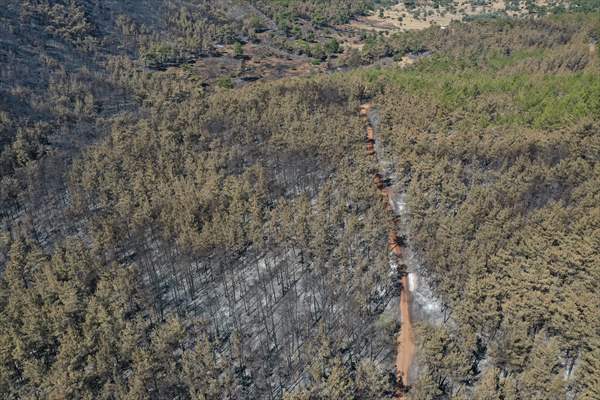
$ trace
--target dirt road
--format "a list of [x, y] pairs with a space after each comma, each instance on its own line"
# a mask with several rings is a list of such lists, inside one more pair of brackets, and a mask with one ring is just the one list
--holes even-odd
[[414, 359], [416, 350], [415, 345], [415, 340], [410, 312], [410, 302], [411, 304], [410, 292], [408, 289], [408, 275], [404, 274], [402, 278], [402, 284], [400, 302], [401, 328], [400, 334], [397, 339], [397, 352], [396, 365], [397, 375], [402, 378], [403, 385], [408, 385], [410, 381], [409, 376], [409, 372]]
[[[396, 374], [400, 385], [400, 390], [398, 395], [398, 399], [404, 398], [404, 394], [410, 383], [410, 371], [416, 352], [413, 328], [410, 309], [411, 303], [411, 299], [407, 274], [403, 272], [401, 285], [400, 308], [401, 324], [400, 333], [397, 338]], [[378, 157], [374, 147], [376, 141], [374, 127], [370, 124], [368, 116], [371, 108], [371, 104], [363, 104], [360, 108], [360, 116], [367, 122], [367, 155]], [[397, 236], [396, 230], [393, 227], [388, 234], [388, 246], [390, 251], [393, 255], [397, 264], [401, 263], [403, 256], [403, 243]], [[392, 203], [393, 194], [391, 186], [384, 180], [382, 172], [374, 175], [373, 180], [376, 187], [385, 196], [388, 206]], [[396, 218], [400, 217], [394, 212], [394, 207], [390, 206], [386, 208], [394, 214]]]

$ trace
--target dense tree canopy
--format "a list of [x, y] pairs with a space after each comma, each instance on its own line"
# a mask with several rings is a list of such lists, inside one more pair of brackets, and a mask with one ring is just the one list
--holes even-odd
[[[449, 308], [452, 324], [441, 329], [424, 328], [422, 360], [428, 371], [420, 375], [416, 399], [420, 392], [457, 396], [475, 382], [478, 396], [490, 391], [506, 398], [564, 399], [566, 391], [589, 397], [596, 390], [595, 375], [588, 367], [600, 330], [598, 316], [600, 293], [596, 284], [600, 274], [598, 189], [600, 180], [597, 150], [600, 108], [597, 54], [591, 40], [598, 28], [598, 20], [575, 18], [579, 27], [570, 44], [559, 46], [553, 43], [536, 50], [512, 50], [502, 57], [484, 52], [471, 60], [460, 74], [445, 72], [445, 66], [454, 62], [452, 58], [433, 58], [412, 72], [374, 74], [382, 89], [376, 100], [381, 106], [383, 140], [388, 142], [387, 149], [406, 183], [411, 218], [410, 241], [422, 260], [424, 270]], [[566, 53], [579, 62], [569, 64]], [[393, 79], [397, 85], [380, 85]], [[446, 354], [440, 365], [439, 352]]]
[[[104, 399], [383, 399], [397, 396], [394, 362], [398, 329], [397, 301], [404, 264], [391, 269], [387, 237], [396, 225], [372, 179], [380, 167], [366, 148], [365, 127], [357, 106], [370, 101], [378, 115], [377, 139], [407, 200], [406, 240], [448, 317], [443, 323], [418, 325], [417, 376], [406, 396], [411, 399], [596, 399], [600, 394], [600, 299], [600, 162], [599, 22], [596, 14], [569, 13], [528, 20], [484, 19], [414, 33], [365, 35], [362, 49], [345, 53], [328, 29], [374, 7], [372, 1], [152, 1], [141, 11], [137, 2], [10, 1], [0, 10], [1, 58], [6, 66], [0, 76], [0, 391], [5, 398]], [[420, 60], [409, 68], [375, 66], [325, 75], [241, 84], [224, 75], [214, 82], [189, 65], [199, 59], [228, 58], [218, 49], [231, 47], [231, 59], [244, 60], [248, 42], [285, 52], [306, 41], [316, 61], [339, 59], [340, 65], [364, 64], [409, 54]]]

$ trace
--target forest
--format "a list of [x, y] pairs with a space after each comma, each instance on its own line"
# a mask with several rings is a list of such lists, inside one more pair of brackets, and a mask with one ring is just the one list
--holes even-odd
[[[8, 0], [0, 12], [0, 399], [312, 399], [501, 400], [600, 399], [600, 45], [600, 5], [591, 0], [551, 5], [527, 16], [487, 15], [407, 32], [350, 31], [353, 19], [381, 14], [397, 2], [362, 0], [311, 1], [277, 0], [169, 1]], [[413, 304], [416, 354], [408, 381], [397, 372], [398, 341], [408, 320], [397, 311], [408, 273], [418, 273], [440, 305], [442, 320], [426, 319]], [[394, 189], [407, 211], [394, 216], [384, 195]], [[358, 111], [367, 104], [371, 109], [367, 118]], [[393, 182], [381, 179], [382, 165]]]

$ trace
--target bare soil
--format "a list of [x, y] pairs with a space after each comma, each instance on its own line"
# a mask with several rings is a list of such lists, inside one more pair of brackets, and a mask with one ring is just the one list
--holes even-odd
[[[420, 30], [428, 28], [434, 25], [445, 27], [449, 25], [451, 21], [461, 20], [466, 16], [472, 16], [497, 12], [506, 12], [507, 15], [514, 16], [525, 15], [527, 11], [523, 2], [518, 10], [505, 10], [505, 4], [504, 0], [493, 0], [486, 4], [474, 6], [467, 0], [453, 1], [452, 7], [440, 8], [434, 8], [431, 4], [427, 2], [419, 4], [414, 8], [410, 9], [402, 2], [385, 10], [382, 16], [378, 11], [366, 16], [358, 18], [347, 26], [351, 29], [374, 31], [403, 31]], [[539, 6], [545, 6], [550, 4], [549, 0], [534, 0], [534, 3]]]

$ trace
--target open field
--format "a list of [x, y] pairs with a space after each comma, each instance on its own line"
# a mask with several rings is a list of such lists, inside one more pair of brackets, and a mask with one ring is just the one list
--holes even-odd
[[[524, 3], [509, 7], [506, 2], [501, 0], [494, 0], [474, 5], [472, 1], [459, 0], [450, 2], [447, 6], [439, 6], [434, 2], [419, 2], [413, 7], [408, 7], [404, 1], [380, 12], [375, 12], [370, 15], [358, 18], [348, 26], [354, 29], [383, 32], [421, 30], [435, 25], [446, 27], [453, 21], [459, 21], [468, 16], [473, 16], [497, 13], [502, 13], [513, 17], [527, 15], [529, 12]], [[551, 5], [547, 0], [537, 0], [532, 3], [539, 7], [543, 7]]]

